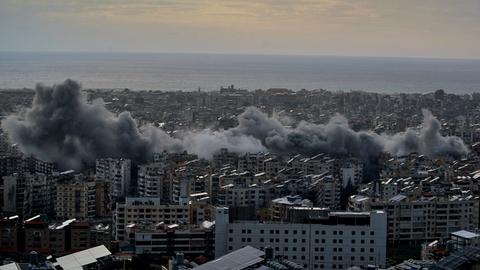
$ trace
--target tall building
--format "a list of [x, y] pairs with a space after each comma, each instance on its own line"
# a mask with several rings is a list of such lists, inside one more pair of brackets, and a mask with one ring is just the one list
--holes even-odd
[[138, 184], [137, 191], [139, 196], [144, 197], [154, 197], [161, 198], [168, 194], [164, 189], [168, 188], [168, 183], [165, 182], [165, 167], [164, 163], [156, 162], [158, 163], [151, 163], [139, 166], [138, 175]]
[[3, 205], [2, 210], [6, 213], [16, 214], [22, 217], [30, 216], [32, 208], [31, 207], [32, 200], [31, 199], [30, 185], [29, 180], [26, 174], [20, 173], [16, 173], [9, 176], [3, 176]]
[[111, 195], [114, 200], [127, 196], [129, 194], [131, 187], [131, 160], [127, 159], [121, 159], [108, 158], [104, 159], [96, 159], [96, 180], [107, 181], [111, 183]]
[[260, 249], [269, 246], [273, 248], [276, 255], [301, 265], [306, 269], [345, 269], [351, 266], [385, 265], [386, 257], [387, 233], [387, 217], [384, 211], [362, 212], [315, 212], [325, 214], [309, 217], [307, 222], [269, 222], [247, 221], [229, 221], [229, 208], [217, 208], [215, 224], [215, 257], [217, 258], [227, 253], [241, 248], [247, 245]]
[[342, 184], [341, 180], [331, 175], [319, 175], [316, 181], [312, 185], [315, 192], [316, 197], [315, 199], [318, 206], [323, 207], [327, 207], [331, 209], [339, 209], [341, 204]]
[[58, 179], [58, 175], [50, 175], [35, 173], [37, 174], [27, 174], [27, 181], [29, 182], [29, 186], [31, 202], [31, 215], [35, 215], [42, 214], [51, 215], [55, 212], [56, 189], [56, 183]]
[[56, 200], [55, 209], [57, 218], [64, 219], [69, 219], [74, 218], [82, 220], [95, 217], [96, 213], [96, 192], [95, 181], [92, 179], [84, 179], [80, 178], [61, 179], [57, 184]]

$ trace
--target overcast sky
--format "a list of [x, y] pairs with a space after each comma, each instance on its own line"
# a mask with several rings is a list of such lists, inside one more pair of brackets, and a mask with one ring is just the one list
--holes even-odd
[[480, 0], [265, 0], [261, 1], [219, 0], [104, 0], [0, 0], [0, 51], [89, 51], [112, 52], [191, 52], [221, 53], [341, 55], [431, 57], [454, 58], [480, 58]]

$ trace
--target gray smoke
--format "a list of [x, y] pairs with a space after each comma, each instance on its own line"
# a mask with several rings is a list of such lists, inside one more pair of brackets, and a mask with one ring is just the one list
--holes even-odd
[[335, 155], [347, 155], [372, 160], [378, 157], [380, 153], [385, 152], [398, 156], [404, 155], [415, 152], [429, 156], [446, 156], [459, 157], [468, 154], [468, 149], [460, 138], [452, 136], [445, 137], [440, 134], [440, 123], [429, 111], [423, 110], [424, 119], [422, 127], [419, 132], [409, 129], [391, 136], [384, 134], [380, 135], [370, 131], [364, 131], [356, 132], [350, 128], [346, 119], [340, 115], [333, 116], [326, 125], [317, 125], [302, 121], [296, 128], [287, 128], [275, 119], [269, 117], [255, 108], [249, 108], [239, 116], [239, 125], [225, 132], [235, 135], [248, 135], [259, 139], [266, 148], [273, 152], [282, 153], [301, 153], [313, 155], [320, 153], [325, 153]]
[[56, 162], [63, 168], [79, 168], [85, 163], [92, 163], [96, 158], [107, 157], [122, 157], [140, 161], [147, 160], [155, 152], [166, 150], [175, 151], [187, 150], [204, 158], [211, 158], [213, 154], [223, 147], [237, 153], [267, 151], [282, 154], [300, 153], [314, 155], [320, 153], [355, 156], [369, 161], [375, 159], [382, 151], [401, 156], [415, 151], [429, 156], [446, 155], [456, 157], [463, 156], [469, 151], [459, 137], [444, 137], [439, 134], [440, 124], [429, 111], [424, 111], [424, 123], [420, 132], [410, 129], [392, 136], [382, 135], [367, 131], [356, 132], [349, 127], [346, 119], [338, 114], [325, 125], [319, 125], [303, 122], [293, 128], [286, 127], [277, 119], [269, 117], [256, 108], [249, 108], [238, 117], [239, 125], [227, 130], [215, 131], [209, 130], [183, 132], [174, 138], [161, 130], [150, 126], [145, 126], [139, 129], [135, 121], [127, 111], [117, 116], [107, 110], [100, 99], [89, 104], [81, 95], [79, 83], [68, 79], [64, 83], [48, 87], [37, 84], [35, 97], [31, 108], [27, 109], [18, 115], [13, 115], [3, 120], [2, 126], [7, 132], [12, 142], [18, 143], [24, 153], [34, 155], [44, 160]]
[[126, 157], [138, 160], [145, 160], [155, 151], [164, 150], [164, 145], [170, 145], [170, 150], [178, 147], [175, 141], [163, 132], [147, 126], [142, 134], [137, 127], [136, 123], [128, 112], [124, 112], [116, 116], [107, 110], [102, 101], [98, 100], [89, 105], [81, 95], [79, 83], [67, 79], [64, 83], [48, 87], [37, 84], [35, 97], [31, 108], [27, 109], [18, 115], [11, 116], [2, 121], [2, 127], [8, 132], [11, 142], [18, 143], [22, 152], [33, 155], [43, 160], [56, 162], [63, 168], [80, 168], [85, 163], [89, 163], [100, 157]]

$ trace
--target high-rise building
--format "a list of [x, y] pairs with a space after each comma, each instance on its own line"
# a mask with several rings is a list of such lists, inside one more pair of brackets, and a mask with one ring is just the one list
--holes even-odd
[[64, 219], [69, 219], [74, 218], [82, 220], [95, 217], [96, 213], [96, 192], [95, 181], [92, 179], [84, 179], [80, 178], [61, 179], [57, 184], [56, 200], [55, 209], [57, 218]]
[[111, 183], [111, 195], [114, 200], [127, 196], [129, 194], [131, 187], [131, 160], [127, 159], [121, 159], [108, 158], [104, 159], [96, 159], [96, 180], [107, 181]]

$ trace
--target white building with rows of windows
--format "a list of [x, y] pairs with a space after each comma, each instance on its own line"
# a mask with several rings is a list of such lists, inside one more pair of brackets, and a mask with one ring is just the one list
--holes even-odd
[[260, 249], [269, 246], [273, 248], [275, 255], [302, 265], [306, 269], [346, 269], [351, 266], [360, 266], [375, 265], [384, 266], [386, 258], [387, 232], [387, 217], [384, 211], [362, 212], [326, 212], [322, 215], [311, 215], [308, 222], [299, 223], [244, 221], [229, 221], [229, 208], [218, 207], [216, 211], [215, 232], [215, 257], [217, 258], [227, 253], [241, 248], [248, 245]]

